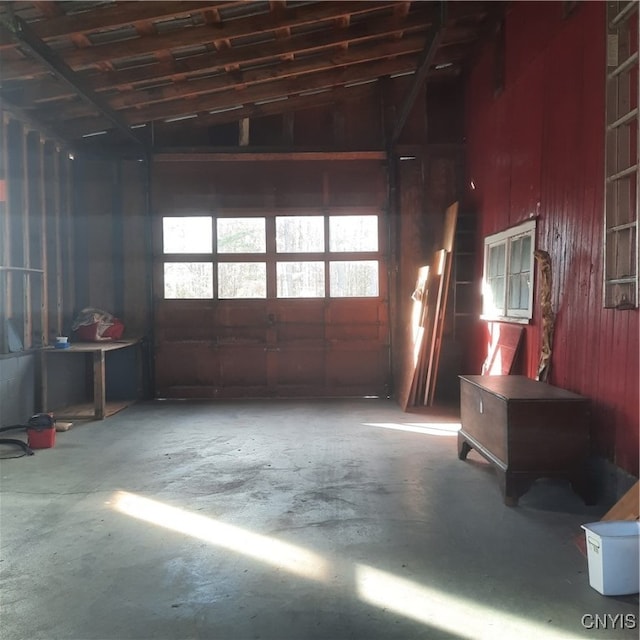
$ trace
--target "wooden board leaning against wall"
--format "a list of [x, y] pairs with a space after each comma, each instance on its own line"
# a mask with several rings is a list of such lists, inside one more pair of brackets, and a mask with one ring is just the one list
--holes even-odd
[[400, 399], [401, 405], [404, 410], [411, 406], [420, 405], [430, 406], [434, 403], [448, 295], [452, 255], [458, 210], [457, 202], [447, 208], [441, 244], [442, 248], [435, 252], [430, 263], [420, 268], [416, 287], [412, 296], [413, 303], [412, 315], [410, 319], [412, 336], [412, 358], [408, 363], [403, 394]]

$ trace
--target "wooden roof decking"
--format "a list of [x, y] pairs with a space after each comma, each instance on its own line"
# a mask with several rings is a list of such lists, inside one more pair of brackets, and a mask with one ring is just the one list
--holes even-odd
[[360, 95], [382, 78], [421, 72], [429, 79], [459, 75], [467, 55], [494, 19], [498, 3], [468, 2], [343, 1], [299, 2], [277, 0], [216, 2], [124, 1], [105, 0], [92, 2], [9, 2], [0, 7], [0, 95], [4, 103], [18, 109], [71, 142], [119, 129], [134, 140], [137, 128], [189, 120], [204, 124], [231, 122], [243, 118], [288, 112]]

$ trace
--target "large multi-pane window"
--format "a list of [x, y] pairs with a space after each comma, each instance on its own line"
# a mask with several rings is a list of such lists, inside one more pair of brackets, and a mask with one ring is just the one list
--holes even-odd
[[324, 215], [306, 215], [195, 216], [177, 217], [164, 217], [162, 221], [163, 291], [165, 299], [222, 299], [378, 297], [380, 293], [379, 278], [379, 217], [375, 214], [346, 214]]
[[532, 318], [535, 221], [529, 221], [518, 226], [485, 238], [483, 290], [483, 318], [496, 319], [516, 321], [525, 321]]
[[607, 18], [606, 79], [605, 219], [604, 230], [604, 307], [622, 310], [637, 309], [640, 262], [640, 242], [639, 233], [640, 201], [638, 195], [640, 191], [640, 148], [639, 144], [640, 118], [638, 85], [639, 79], [639, 12], [638, 3], [625, 0], [613, 0], [606, 3]]

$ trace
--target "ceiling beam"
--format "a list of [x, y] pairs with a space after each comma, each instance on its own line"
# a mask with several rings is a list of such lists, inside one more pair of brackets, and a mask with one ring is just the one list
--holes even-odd
[[54, 18], [61, 15], [64, 13], [59, 3], [48, 0], [38, 0], [32, 2], [33, 6], [39, 10], [42, 14], [44, 16], [48, 19]]
[[[0, 64], [1, 76], [3, 84], [9, 81], [15, 80], [34, 79], [49, 75], [51, 71], [31, 58], [27, 58], [15, 59], [15, 51], [10, 51], [0, 52]], [[15, 39], [9, 30], [0, 21], [0, 33], [2, 37], [10, 39], [12, 43], [15, 43]]]
[[420, 90], [422, 89], [429, 70], [435, 57], [438, 48], [442, 40], [445, 22], [446, 22], [446, 0], [440, 1], [440, 16], [439, 20], [431, 25], [427, 34], [426, 43], [422, 53], [421, 53], [412, 83], [402, 104], [393, 130], [389, 142], [389, 147], [392, 148], [397, 142], [400, 136]]
[[406, 72], [415, 69], [417, 57], [411, 55], [380, 62], [367, 63], [306, 75], [302, 77], [287, 78], [259, 84], [240, 89], [235, 88], [230, 90], [186, 100], [180, 99], [139, 109], [132, 109], [125, 111], [123, 117], [130, 124], [136, 124], [176, 117], [249, 103], [282, 98], [289, 95], [319, 90], [328, 87], [376, 80], [380, 77]]
[[[95, 91], [142, 82], [154, 77], [169, 77], [177, 72], [179, 67], [184, 67], [184, 61], [177, 61], [175, 70], [172, 63], [157, 63], [122, 71], [112, 72], [107, 82], [88, 76], [87, 80]], [[404, 26], [408, 29], [427, 28], [437, 17], [430, 3], [424, 2], [425, 8], [415, 9], [409, 13], [404, 21], [397, 16], [372, 17], [367, 23], [372, 29], [380, 33], [385, 23], [389, 27], [386, 33], [402, 32]], [[0, 51], [0, 68], [3, 82], [46, 76], [49, 71], [31, 59], [16, 60], [13, 56], [14, 51]], [[455, 2], [448, 11], [454, 21], [469, 20], [481, 21], [486, 15], [486, 9], [480, 11], [479, 7], [484, 7], [484, 3]], [[145, 2], [119, 2], [116, 7], [135, 5], [137, 11], [146, 10], [147, 5], [157, 5], [169, 7], [176, 5], [188, 8], [194, 5], [202, 4], [206, 7], [217, 3], [169, 2]], [[279, 43], [268, 43], [275, 45], [272, 56], [286, 56], [297, 51], [288, 49], [288, 43], [296, 46], [298, 50], [305, 50], [303, 35], [298, 41], [295, 37]], [[475, 39], [474, 29], [461, 26], [447, 29], [447, 40], [453, 37], [458, 41]], [[205, 54], [196, 57], [187, 71], [197, 71], [211, 68], [215, 54]], [[64, 16], [64, 20], [77, 19], [99, 21], [95, 14], [102, 15], [113, 10], [110, 6], [108, 9], [98, 9], [94, 12], [86, 12], [72, 16]], [[34, 29], [50, 23], [54, 20], [48, 20], [29, 24]], [[0, 24], [0, 40], [14, 41], [9, 34], [3, 34], [3, 29]], [[309, 41], [318, 40], [318, 34], [307, 34]], [[128, 7], [127, 12], [123, 14], [123, 20], [132, 17]], [[231, 65], [237, 64], [237, 51], [235, 51]], [[341, 39], [336, 44], [341, 45], [353, 42]], [[326, 34], [322, 34], [328, 46], [331, 43]], [[504, 5], [502, 2], [491, 3], [491, 7]], [[400, 8], [405, 3], [397, 3]], [[342, 35], [346, 29], [339, 30]], [[321, 37], [318, 45], [322, 45]], [[223, 5], [237, 4], [234, 2]]]
[[[238, 4], [241, 0], [230, 2], [215, 2], [193, 1], [180, 2], [170, 1], [131, 1], [119, 2], [107, 7], [99, 7], [92, 11], [86, 11], [68, 15], [63, 13], [59, 4], [50, 0], [43, 0], [39, 2], [34, 2], [46, 17], [46, 19], [29, 23], [34, 35], [45, 42], [56, 38], [84, 36], [94, 31], [140, 25], [157, 19], [168, 18], [181, 18], [210, 9]], [[16, 44], [0, 35], [0, 50], [14, 48]]]
[[[306, 53], [337, 46], [347, 43], [351, 44], [388, 36], [394, 33], [424, 31], [437, 16], [428, 8], [412, 12], [405, 18], [384, 16], [371, 18], [364, 24], [336, 29], [326, 32], [304, 34], [249, 47], [237, 47], [204, 54], [170, 62], [158, 62], [134, 68], [97, 74], [94, 70], [81, 74], [95, 91], [102, 91], [121, 87], [126, 89], [138, 84], [167, 80], [179, 74], [193, 74], [217, 71], [229, 66], [258, 63], [290, 54]], [[40, 65], [30, 60], [13, 61], [2, 57], [0, 61], [3, 81], [19, 80], [27, 77], [38, 78], [45, 73]]]
[[[289, 95], [315, 91], [333, 86], [372, 81], [380, 77], [415, 70], [417, 55], [407, 55], [392, 59], [359, 64], [297, 77], [280, 79], [240, 88], [233, 87], [227, 90], [188, 99], [179, 98], [141, 108], [132, 108], [118, 112], [128, 125], [144, 124], [152, 121], [183, 117], [204, 112], [257, 102], [281, 99]], [[39, 116], [45, 121], [70, 120], [89, 115], [89, 111], [81, 104], [56, 112], [44, 112]]]
[[[248, 104], [236, 109], [232, 109], [212, 114], [208, 113], [199, 115], [194, 119], [167, 123], [157, 122], [150, 125], [156, 131], [186, 130], [193, 126], [198, 127], [215, 125], [238, 121], [243, 118], [258, 118], [273, 115], [287, 113], [370, 97], [376, 93], [376, 84], [372, 84], [349, 87], [337, 87], [311, 95], [291, 96], [284, 100], [259, 104]], [[71, 140], [77, 140], [88, 132], [104, 130], [109, 124], [103, 119], [94, 117], [71, 121], [62, 125], [61, 132]]]
[[317, 52], [347, 43], [360, 43], [389, 35], [398, 31], [411, 32], [422, 31], [427, 28], [433, 15], [431, 11], [420, 11], [403, 20], [384, 16], [375, 18], [354, 27], [335, 29], [328, 33], [324, 32], [305, 34], [249, 47], [235, 47], [221, 51], [192, 57], [177, 61], [173, 64], [158, 63], [139, 68], [112, 72], [89, 79], [91, 86], [98, 91], [121, 87], [126, 89], [138, 84], [169, 80], [177, 74], [201, 74], [223, 70], [228, 65], [245, 65], [261, 63], [292, 53], [296, 54]]
[[381, 9], [394, 3], [372, 2], [322, 2], [308, 6], [295, 7], [274, 15], [270, 13], [231, 20], [215, 24], [185, 28], [164, 34], [137, 38], [99, 45], [63, 53], [65, 60], [73, 69], [86, 68], [102, 62], [120, 60], [130, 57], [152, 54], [158, 51], [171, 50], [200, 45], [211, 44], [217, 41], [250, 36], [289, 27], [305, 25], [347, 14], [359, 14]]
[[159, 135], [163, 132], [170, 133], [179, 127], [181, 131], [191, 128], [199, 128], [224, 124], [246, 118], [255, 119], [268, 116], [280, 115], [364, 99], [373, 99], [378, 89], [375, 84], [369, 84], [352, 87], [335, 87], [324, 92], [311, 95], [299, 96], [291, 96], [287, 100], [257, 105], [248, 105], [232, 111], [201, 115], [193, 120], [176, 123], [155, 123], [154, 128]]
[[[194, 80], [183, 81], [143, 90], [126, 90], [108, 98], [110, 106], [116, 110], [129, 106], [140, 106], [179, 97], [197, 95], [203, 87], [207, 86], [211, 92], [239, 85], [247, 85], [299, 75], [394, 56], [420, 52], [424, 48], [425, 37], [419, 34], [406, 37], [401, 40], [388, 40], [346, 51], [335, 50], [326, 55], [316, 55], [283, 63]], [[26, 109], [34, 109], [46, 104], [50, 108], [64, 108], [56, 101], [68, 101], [76, 95], [68, 86], [51, 77], [51, 79], [4, 83], [3, 94], [14, 104]], [[467, 48], [463, 45], [442, 46], [437, 53], [429, 75], [431, 79], [457, 76], [460, 70], [459, 64], [464, 58]], [[435, 70], [438, 64], [446, 62], [454, 65]]]
[[59, 58], [52, 49], [33, 34], [28, 24], [13, 12], [11, 5], [9, 3], [7, 15], [0, 18], [20, 46], [45, 65], [61, 80], [69, 84], [81, 98], [95, 109], [114, 126], [126, 134], [128, 138], [140, 145], [144, 144], [130, 129], [117, 113], [111, 109], [107, 103], [90, 89], [79, 83], [73, 72], [63, 60]]
[[346, 51], [340, 51], [328, 56], [319, 55], [309, 58], [280, 63], [267, 67], [227, 73], [211, 77], [174, 83], [145, 90], [124, 91], [108, 100], [113, 109], [135, 107], [182, 98], [190, 98], [198, 95], [209, 94], [219, 91], [237, 89], [247, 86], [330, 70], [335, 70], [342, 67], [376, 61], [392, 56], [400, 56], [420, 52], [424, 45], [424, 36], [416, 35], [401, 40], [378, 43], [374, 46]]
[[[108, 7], [99, 7], [94, 10], [68, 15], [63, 15], [36, 22], [31, 24], [35, 36], [43, 40], [79, 34], [87, 34], [94, 31], [119, 28], [164, 18], [181, 18], [213, 9], [219, 9], [229, 6], [241, 4], [240, 0], [211, 2], [201, 1], [163, 1], [146, 0], [143, 2], [135, 1], [118, 2]], [[50, 2], [43, 2], [39, 4], [54, 4]]]
[[270, 161], [286, 160], [293, 161], [336, 161], [345, 160], [349, 161], [358, 160], [386, 160], [387, 156], [386, 152], [381, 150], [367, 151], [275, 151], [270, 152], [258, 151], [230, 152], [196, 152], [192, 153], [164, 152], [154, 154], [153, 162], [189, 162], [203, 160], [217, 162]]

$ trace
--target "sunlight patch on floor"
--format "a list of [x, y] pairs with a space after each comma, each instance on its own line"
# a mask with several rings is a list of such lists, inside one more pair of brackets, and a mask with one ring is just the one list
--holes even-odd
[[[140, 520], [189, 536], [257, 560], [299, 576], [327, 584], [338, 579], [338, 584], [352, 583], [356, 597], [368, 604], [403, 616], [462, 638], [473, 640], [512, 640], [516, 638], [534, 638], [538, 640], [571, 639], [584, 637], [564, 630], [552, 629], [546, 624], [538, 623], [443, 591], [435, 587], [427, 586], [363, 564], [355, 564], [348, 560], [330, 561], [307, 549], [207, 517], [124, 491], [117, 491], [108, 504], [119, 512]], [[371, 426], [385, 426], [382, 422]]]
[[369, 426], [381, 428], [418, 433], [429, 435], [442, 436], [456, 436], [461, 427], [460, 423], [453, 422], [451, 423], [408, 423], [404, 424], [396, 423], [363, 423], [364, 426]]
[[387, 609], [457, 636], [471, 640], [513, 640], [517, 638], [533, 638], [544, 640], [582, 638], [563, 629], [550, 629], [548, 624], [541, 624], [444, 592], [436, 588], [424, 586], [417, 583], [368, 566], [358, 564], [355, 569], [357, 594], [364, 601], [376, 606]]
[[318, 581], [325, 581], [328, 576], [327, 562], [319, 555], [295, 545], [249, 531], [243, 528], [228, 524], [212, 518], [196, 514], [127, 492], [120, 491], [113, 497], [113, 506], [117, 511], [133, 517], [204, 541], [258, 560], [302, 577]]

